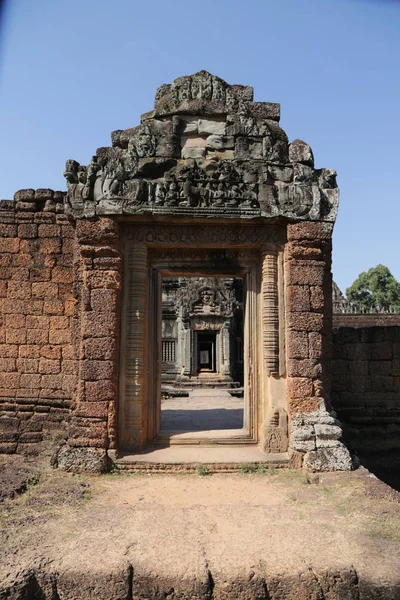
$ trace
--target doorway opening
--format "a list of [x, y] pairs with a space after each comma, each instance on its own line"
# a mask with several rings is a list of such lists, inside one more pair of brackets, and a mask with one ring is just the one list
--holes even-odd
[[199, 374], [216, 373], [216, 341], [217, 333], [205, 331], [206, 332], [198, 332], [197, 337], [197, 345], [198, 366], [197, 370]]
[[202, 439], [227, 437], [243, 435], [245, 402], [243, 369], [244, 327], [244, 281], [242, 277], [183, 276], [177, 277], [162, 277], [161, 367], [161, 402], [160, 437], [175, 441], [195, 435]]

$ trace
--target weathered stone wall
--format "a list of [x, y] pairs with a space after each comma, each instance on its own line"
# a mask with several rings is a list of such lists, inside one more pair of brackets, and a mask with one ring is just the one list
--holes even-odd
[[45, 432], [49, 437], [56, 430], [64, 427], [76, 381], [76, 367], [72, 342], [72, 324], [74, 308], [73, 279], [73, 260], [74, 230], [63, 213], [63, 193], [44, 189], [37, 190], [22, 190], [16, 193], [13, 201], [0, 201], [0, 310], [1, 314], [0, 351], [0, 452], [5, 453], [38, 451]]
[[[364, 464], [374, 469], [378, 468], [389, 469], [400, 464], [400, 325], [390, 325], [392, 315], [383, 315], [380, 319], [381, 327], [336, 327], [344, 315], [334, 316], [332, 370], [333, 376], [332, 401], [342, 423], [346, 442], [349, 448], [358, 455]], [[360, 315], [359, 324], [363, 323], [368, 315]], [[389, 325], [384, 327], [386, 317], [389, 317]], [[348, 315], [353, 317], [356, 325], [356, 316]]]
[[[94, 221], [82, 220], [77, 223], [76, 232], [77, 245], [76, 260], [76, 305], [75, 350], [80, 359], [78, 370], [78, 384], [74, 398], [73, 417], [69, 432], [69, 445], [73, 450], [65, 460], [79, 460], [80, 448], [112, 449], [116, 448], [116, 420], [119, 366], [119, 340], [121, 272], [122, 260], [120, 247], [121, 243], [118, 223], [107, 217]], [[62, 451], [59, 458], [59, 463], [64, 460]], [[96, 463], [96, 451], [92, 452]], [[104, 450], [99, 454], [104, 458]]]

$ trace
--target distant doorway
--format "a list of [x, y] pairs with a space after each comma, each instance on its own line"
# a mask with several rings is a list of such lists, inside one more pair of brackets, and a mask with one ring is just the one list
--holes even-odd
[[197, 332], [198, 363], [198, 373], [216, 373], [216, 332]]

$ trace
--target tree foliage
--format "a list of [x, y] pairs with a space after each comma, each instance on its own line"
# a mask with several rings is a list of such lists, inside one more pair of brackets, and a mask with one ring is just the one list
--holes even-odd
[[362, 272], [349, 288], [346, 289], [347, 300], [357, 309], [363, 311], [387, 311], [391, 308], [400, 308], [400, 285], [396, 280], [387, 267], [383, 265], [379, 265], [370, 269], [366, 272]]

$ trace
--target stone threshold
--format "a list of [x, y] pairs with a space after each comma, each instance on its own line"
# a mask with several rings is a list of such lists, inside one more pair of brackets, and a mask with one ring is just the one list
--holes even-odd
[[295, 467], [288, 453], [265, 454], [258, 446], [252, 445], [221, 447], [200, 445], [202, 446], [173, 445], [173, 446], [160, 448], [152, 445], [140, 453], [120, 453], [115, 458], [111, 457], [119, 470], [131, 472], [139, 471], [152, 472], [195, 472], [200, 468], [206, 469], [208, 473], [240, 472], [246, 469], [255, 471], [259, 468], [285, 468]]

